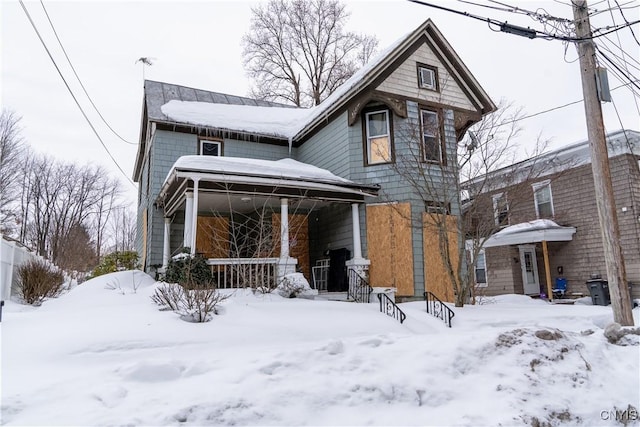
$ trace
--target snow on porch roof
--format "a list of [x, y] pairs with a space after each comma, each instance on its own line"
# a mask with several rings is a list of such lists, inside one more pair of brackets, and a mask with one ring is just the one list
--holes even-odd
[[484, 244], [483, 247], [491, 247], [532, 243], [546, 241], [570, 241], [577, 230], [575, 227], [569, 227], [561, 226], [550, 220], [544, 219], [540, 219], [507, 227], [491, 236]]
[[187, 176], [191, 174], [197, 175], [202, 174], [211, 174], [254, 178], [285, 179], [294, 181], [330, 185], [343, 188], [356, 189], [372, 195], [377, 194], [379, 187], [375, 185], [357, 183], [338, 176], [324, 169], [288, 158], [275, 161], [258, 159], [194, 155], [180, 157], [174, 164], [166, 177], [164, 185], [174, 177], [178, 175]]

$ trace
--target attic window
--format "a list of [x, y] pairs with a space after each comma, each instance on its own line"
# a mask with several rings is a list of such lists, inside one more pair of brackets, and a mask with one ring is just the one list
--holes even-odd
[[417, 64], [418, 76], [418, 83], [420, 88], [436, 91], [438, 91], [438, 80], [437, 69], [438, 68], [422, 64]]
[[204, 140], [200, 140], [200, 154], [207, 156], [222, 156], [222, 142], [220, 141]]

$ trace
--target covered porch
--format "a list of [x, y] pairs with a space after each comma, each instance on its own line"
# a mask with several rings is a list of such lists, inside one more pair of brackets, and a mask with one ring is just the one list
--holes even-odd
[[[364, 215], [363, 203], [366, 197], [377, 195], [378, 186], [359, 184], [337, 176], [326, 170], [290, 159], [273, 161], [241, 158], [206, 156], [183, 156], [173, 165], [163, 185], [156, 202], [164, 215], [163, 269], [167, 266], [170, 258], [189, 247], [191, 254], [199, 253], [207, 258], [217, 285], [222, 288], [251, 287], [274, 287], [287, 273], [302, 272], [313, 287], [314, 282], [313, 267], [326, 261], [319, 262], [318, 253], [329, 254], [332, 244], [326, 240], [331, 231], [314, 226], [320, 218], [337, 213], [342, 231], [350, 224], [350, 254], [344, 265], [359, 272], [366, 270], [369, 263], [362, 255], [360, 215]], [[330, 280], [325, 271], [324, 281]], [[344, 245], [344, 232], [343, 240], [335, 243]]]
[[[557, 244], [571, 241], [576, 231], [575, 227], [561, 226], [548, 219], [540, 219], [506, 227], [488, 238], [483, 245], [483, 249], [505, 247], [517, 248], [518, 256], [514, 258], [515, 263], [520, 265], [520, 269], [522, 280], [522, 293], [529, 295], [538, 295], [542, 293], [536, 251], [537, 245], [541, 244], [544, 275], [546, 287], [544, 291], [549, 299], [553, 299], [556, 282], [552, 282], [550, 265], [549, 248], [550, 243]], [[563, 273], [558, 271], [557, 280]]]

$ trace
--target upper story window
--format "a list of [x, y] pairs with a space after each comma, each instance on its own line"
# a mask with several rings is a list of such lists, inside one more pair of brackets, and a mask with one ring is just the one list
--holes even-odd
[[549, 180], [547, 180], [539, 183], [533, 184], [534, 199], [536, 210], [537, 218], [552, 218], [554, 215], [554, 210], [552, 194]]
[[222, 142], [217, 140], [200, 140], [200, 155], [215, 156], [222, 156]]
[[365, 118], [366, 145], [367, 157], [367, 163], [371, 165], [374, 164], [388, 163], [392, 161], [390, 114], [388, 110], [380, 110], [366, 113]]
[[501, 193], [493, 196], [494, 220], [496, 225], [501, 227], [509, 225], [509, 207], [507, 197], [505, 193]]
[[435, 162], [439, 163], [443, 162], [441, 138], [440, 137], [440, 130], [438, 113], [434, 111], [420, 109], [421, 126], [422, 148], [421, 148], [423, 160], [429, 162]]
[[422, 64], [417, 64], [418, 80], [418, 84], [420, 88], [429, 90], [438, 91], [438, 78], [437, 69], [438, 68]]
[[449, 215], [451, 211], [449, 203], [440, 202], [434, 201], [425, 201], [425, 209], [427, 213], [438, 214]]

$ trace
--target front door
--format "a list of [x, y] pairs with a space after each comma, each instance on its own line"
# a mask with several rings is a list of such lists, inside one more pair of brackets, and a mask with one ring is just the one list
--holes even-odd
[[531, 245], [519, 246], [522, 274], [523, 280], [524, 294], [529, 295], [540, 294], [540, 287], [536, 256], [535, 246]]

